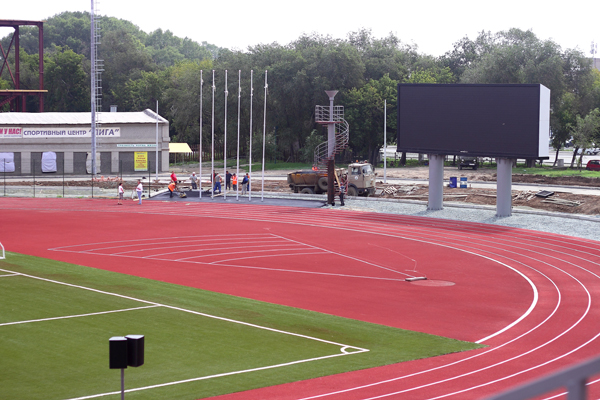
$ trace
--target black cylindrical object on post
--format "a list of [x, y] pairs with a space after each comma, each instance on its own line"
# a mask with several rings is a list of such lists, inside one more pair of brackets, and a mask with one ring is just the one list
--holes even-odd
[[128, 338], [121, 336], [118, 336], [109, 338], [109, 369], [122, 369], [127, 368], [128, 362]]

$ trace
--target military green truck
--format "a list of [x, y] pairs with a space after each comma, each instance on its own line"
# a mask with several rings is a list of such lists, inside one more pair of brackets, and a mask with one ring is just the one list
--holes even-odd
[[[348, 165], [348, 169], [336, 169], [336, 173], [339, 177], [344, 176], [347, 180], [348, 184], [347, 191], [347, 196], [354, 196], [363, 195], [367, 196], [372, 195], [375, 191], [375, 179], [376, 175], [372, 166], [370, 163], [364, 163], [357, 162]], [[290, 188], [294, 193], [316, 194], [326, 193], [328, 188], [328, 175], [326, 171], [318, 170], [301, 170], [292, 172], [287, 175], [287, 181]]]

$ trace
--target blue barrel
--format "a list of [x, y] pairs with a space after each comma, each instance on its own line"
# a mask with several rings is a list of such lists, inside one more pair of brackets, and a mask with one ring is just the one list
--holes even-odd
[[467, 188], [467, 177], [461, 177], [460, 180], [460, 188]]
[[451, 188], [457, 188], [457, 177], [450, 177], [450, 181], [449, 186]]

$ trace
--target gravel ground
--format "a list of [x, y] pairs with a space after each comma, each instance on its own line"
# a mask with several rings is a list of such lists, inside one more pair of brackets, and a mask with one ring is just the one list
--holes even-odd
[[513, 208], [512, 216], [500, 218], [495, 216], [496, 212], [495, 207], [445, 203], [443, 210], [428, 212], [426, 202], [404, 201], [391, 201], [384, 199], [354, 199], [346, 201], [346, 207], [339, 207], [339, 202], [336, 198], [337, 205], [336, 209], [362, 211], [408, 215], [492, 224], [518, 228], [528, 229], [577, 237], [600, 241], [600, 218], [580, 215], [563, 214]]

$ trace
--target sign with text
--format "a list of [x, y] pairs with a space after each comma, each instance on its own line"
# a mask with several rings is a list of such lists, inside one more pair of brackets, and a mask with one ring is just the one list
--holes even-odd
[[148, 171], [148, 157], [147, 152], [134, 152], [134, 171]]
[[[92, 136], [91, 128], [63, 128], [35, 127], [31, 128], [21, 128], [23, 138], [91, 138]], [[96, 129], [96, 137], [120, 137], [120, 127], [105, 127]]]
[[21, 138], [22, 136], [22, 128], [18, 127], [0, 127], [0, 138]]

